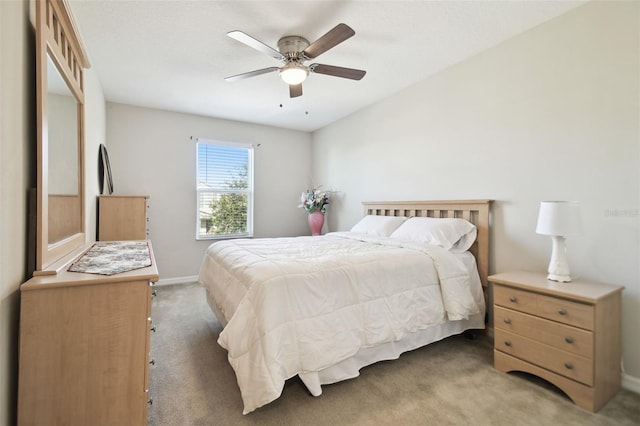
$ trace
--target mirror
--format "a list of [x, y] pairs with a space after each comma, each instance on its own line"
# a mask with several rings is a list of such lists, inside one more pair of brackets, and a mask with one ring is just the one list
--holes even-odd
[[54, 274], [65, 265], [66, 259], [85, 247], [84, 188], [84, 100], [83, 71], [90, 66], [80, 40], [66, 0], [36, 0], [36, 55], [38, 147], [37, 153], [36, 240], [36, 258], [34, 275]]
[[80, 216], [80, 197], [78, 157], [78, 102], [64, 81], [51, 57], [47, 54], [47, 104], [48, 170], [48, 240], [49, 244], [55, 243], [82, 231]]

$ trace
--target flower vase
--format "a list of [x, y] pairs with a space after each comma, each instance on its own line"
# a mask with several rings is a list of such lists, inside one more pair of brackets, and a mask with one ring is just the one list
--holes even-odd
[[321, 235], [321, 231], [324, 223], [324, 214], [320, 211], [314, 211], [308, 215], [308, 221], [311, 231], [311, 236], [316, 236]]

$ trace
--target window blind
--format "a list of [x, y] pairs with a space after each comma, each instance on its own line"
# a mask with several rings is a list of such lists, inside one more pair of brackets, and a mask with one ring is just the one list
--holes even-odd
[[253, 236], [253, 147], [220, 142], [199, 140], [196, 145], [197, 155], [197, 209], [198, 213], [196, 239], [204, 239]]

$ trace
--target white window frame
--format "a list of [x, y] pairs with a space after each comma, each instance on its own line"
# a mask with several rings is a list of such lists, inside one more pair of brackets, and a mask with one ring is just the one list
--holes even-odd
[[[254, 146], [250, 144], [197, 138], [195, 151], [196, 161], [196, 220], [195, 229], [196, 240], [211, 240], [253, 237], [254, 174]], [[248, 153], [247, 166], [247, 180], [248, 188], [241, 190], [209, 189], [202, 187], [199, 183], [200, 167], [198, 147], [200, 144], [246, 149]], [[207, 193], [216, 193], [220, 194], [229, 193], [243, 193], [247, 194], [247, 232], [230, 234], [203, 234], [201, 231], [201, 195]]]

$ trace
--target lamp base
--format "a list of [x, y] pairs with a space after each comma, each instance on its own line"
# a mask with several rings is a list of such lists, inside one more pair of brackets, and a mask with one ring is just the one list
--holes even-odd
[[566, 253], [565, 238], [562, 236], [552, 236], [552, 240], [553, 244], [552, 249], [552, 254], [548, 269], [548, 274], [547, 279], [552, 281], [563, 282], [570, 282], [571, 280], [569, 267], [567, 262]]
[[568, 275], [559, 275], [551, 273], [549, 273], [547, 277], [547, 280], [559, 282], [571, 282], [571, 277]]

